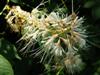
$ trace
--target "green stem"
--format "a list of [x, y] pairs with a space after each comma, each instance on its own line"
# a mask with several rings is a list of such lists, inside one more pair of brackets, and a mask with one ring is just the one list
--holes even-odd
[[60, 75], [60, 74], [63, 69], [64, 68], [60, 68], [56, 75]]
[[1, 16], [3, 12], [5, 9], [6, 9], [9, 2], [9, 0], [7, 0], [7, 4], [5, 5], [3, 9], [0, 13]]

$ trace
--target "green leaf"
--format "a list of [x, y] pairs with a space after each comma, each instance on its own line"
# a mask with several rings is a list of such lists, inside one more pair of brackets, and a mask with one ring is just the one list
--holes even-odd
[[17, 53], [17, 50], [15, 46], [3, 38], [1, 38], [0, 41], [0, 54], [1, 54], [8, 58], [9, 59], [15, 59], [13, 58], [21, 59]]
[[20, 5], [21, 0], [9, 0], [14, 3], [19, 3]]
[[84, 5], [85, 8], [90, 8], [95, 5], [95, 1], [87, 1]]
[[11, 65], [7, 59], [1, 55], [0, 56], [0, 75], [14, 75], [14, 73]]

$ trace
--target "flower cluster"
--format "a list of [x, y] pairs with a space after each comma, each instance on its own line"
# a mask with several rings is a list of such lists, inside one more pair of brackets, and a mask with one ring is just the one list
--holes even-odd
[[[22, 51], [26, 51], [23, 53], [33, 52], [32, 54], [35, 58], [35, 56], [39, 56], [41, 58], [40, 62], [42, 62], [48, 64], [58, 65], [63, 67], [66, 68], [69, 73], [74, 73], [72, 72], [81, 70], [81, 67], [83, 64], [79, 54], [78, 53], [79, 49], [83, 48], [86, 44], [85, 38], [88, 37], [84, 34], [86, 33], [86, 28], [85, 30], [83, 26], [82, 28], [82, 23], [84, 22], [83, 17], [79, 18], [75, 13], [70, 14], [72, 15], [67, 15], [61, 14], [64, 16], [59, 16], [61, 15], [57, 12], [54, 12], [54, 11], [49, 14], [46, 13], [37, 9], [38, 8], [34, 8], [31, 13], [27, 12], [23, 10], [18, 6], [14, 6], [10, 11], [6, 17], [8, 23], [13, 29], [18, 31], [20, 27], [21, 29], [22, 36], [21, 39], [18, 41], [25, 40], [26, 40], [27, 44], [25, 44], [21, 50]], [[35, 49], [32, 46], [37, 43], [39, 44], [39, 48]]]

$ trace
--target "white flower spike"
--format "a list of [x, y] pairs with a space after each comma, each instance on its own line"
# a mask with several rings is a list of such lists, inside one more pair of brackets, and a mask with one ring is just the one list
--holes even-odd
[[[26, 45], [26, 46], [22, 48], [22, 51], [26, 50], [24, 51], [27, 51], [23, 53], [27, 53], [31, 51], [32, 49], [34, 57], [35, 56], [40, 56], [42, 62], [46, 64], [52, 64], [52, 63], [56, 65], [56, 64], [61, 66], [66, 67], [66, 68], [69, 73], [73, 73], [75, 71], [80, 71], [82, 63], [82, 61], [77, 53], [78, 52], [80, 48], [84, 48], [85, 44], [86, 46], [86, 40], [85, 42], [86, 34], [85, 36], [86, 31], [87, 30], [82, 27], [83, 21], [84, 23], [83, 17], [79, 18], [80, 17], [75, 14], [76, 13], [72, 13], [71, 15], [63, 17], [60, 17], [59, 13], [54, 11], [49, 14], [46, 13], [37, 9], [33, 9], [31, 13], [24, 11], [18, 6], [14, 6], [14, 8], [12, 8], [6, 17], [8, 24], [12, 26], [11, 27], [15, 26], [21, 28], [22, 37], [19, 41], [25, 40], [27, 44]], [[37, 51], [33, 51], [32, 43], [33, 45], [35, 44], [31, 42], [39, 43], [39, 47]]]

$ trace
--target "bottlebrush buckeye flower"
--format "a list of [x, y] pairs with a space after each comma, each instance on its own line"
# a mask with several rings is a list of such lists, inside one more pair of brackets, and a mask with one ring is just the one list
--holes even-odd
[[76, 72], [77, 72], [81, 71], [83, 66], [84, 66], [84, 64], [81, 59], [80, 56], [81, 55], [76, 55], [76, 54], [71, 52], [67, 52], [66, 56], [63, 61], [65, 62], [63, 62], [66, 68], [69, 73], [74, 74]]
[[22, 11], [20, 7], [21, 6], [13, 6], [10, 10], [6, 17], [4, 18], [8, 20], [7, 21], [9, 25], [9, 27], [10, 27], [12, 31], [16, 32], [20, 32], [19, 31], [23, 24], [24, 25], [25, 24], [26, 25], [28, 19], [29, 21], [30, 16], [30, 13], [25, 11]]
[[[49, 14], [46, 13], [37, 9], [38, 8], [34, 8], [31, 13], [24, 11], [18, 6], [14, 6], [16, 7], [11, 9], [11, 10], [6, 17], [8, 24], [13, 25], [11, 26], [16, 25], [16, 26], [20, 25], [22, 29], [21, 28], [22, 38], [18, 41], [25, 40], [26, 40], [26, 42], [21, 51], [24, 51], [24, 53], [28, 53], [32, 52], [31, 56], [32, 54], [35, 58], [35, 56], [39, 56], [41, 58], [40, 62], [47, 64], [56, 64], [64, 67], [65, 66], [69, 73], [70, 72], [72, 73], [77, 70], [74, 69], [80, 70], [80, 65], [82, 65], [83, 64], [81, 59], [77, 52], [86, 45], [86, 40], [84, 39], [88, 36], [85, 35], [86, 31], [86, 29], [82, 26], [84, 21], [83, 17], [79, 18], [75, 13], [73, 13], [70, 15], [63, 15], [63, 17], [60, 16], [58, 12], [52, 12]], [[35, 51], [33, 48], [33, 47], [35, 43], [38, 43], [39, 45], [39, 49], [38, 47]], [[12, 21], [15, 20], [15, 22]], [[21, 22], [20, 24], [18, 23]]]

